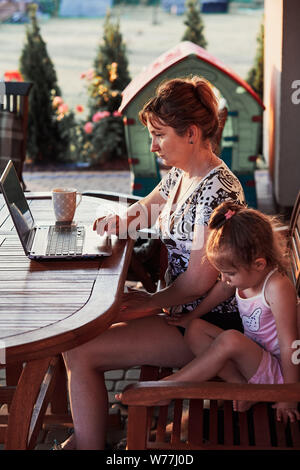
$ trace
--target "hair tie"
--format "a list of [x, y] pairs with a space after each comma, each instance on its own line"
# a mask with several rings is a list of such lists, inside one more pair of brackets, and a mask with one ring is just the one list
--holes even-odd
[[234, 216], [236, 212], [232, 210], [229, 209], [226, 213], [225, 215], [225, 219], [228, 220], [231, 218], [232, 218], [233, 214]]
[[229, 209], [228, 209], [226, 213], [217, 213], [213, 219], [210, 225], [210, 228], [219, 230], [219, 229], [225, 225], [228, 220], [232, 218], [232, 216], [236, 214], [236, 211]]

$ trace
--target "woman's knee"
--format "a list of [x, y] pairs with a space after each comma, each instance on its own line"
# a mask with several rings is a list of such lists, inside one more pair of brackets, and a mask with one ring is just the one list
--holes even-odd
[[63, 353], [63, 357], [65, 365], [67, 369], [68, 370], [72, 370], [76, 366], [80, 366], [85, 358], [84, 355], [80, 354], [80, 348], [78, 347], [67, 351]]
[[193, 338], [195, 336], [199, 334], [203, 327], [203, 320], [202, 320], [198, 318], [191, 320], [186, 328], [185, 337]]
[[192, 320], [191, 321], [186, 329], [185, 336], [185, 340], [189, 346], [193, 349], [195, 345], [199, 344], [206, 330], [207, 322], [198, 318]]
[[67, 370], [74, 370], [82, 368], [94, 368], [93, 364], [95, 357], [95, 353], [93, 352], [92, 343], [88, 342], [74, 348], [63, 353], [63, 357]]

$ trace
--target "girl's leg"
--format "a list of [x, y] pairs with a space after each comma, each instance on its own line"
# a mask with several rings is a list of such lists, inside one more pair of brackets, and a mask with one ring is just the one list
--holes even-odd
[[[196, 356], [199, 356], [211, 346], [213, 342], [224, 330], [221, 329], [201, 319], [196, 319], [191, 322], [185, 336], [189, 347]], [[245, 383], [249, 380], [241, 372], [233, 360], [229, 359], [222, 369], [218, 372], [219, 377], [228, 382], [235, 383]], [[245, 401], [241, 401], [233, 400], [233, 407], [235, 411], [247, 411], [253, 404], [253, 402]], [[253, 367], [257, 369], [261, 359], [261, 351], [259, 347], [256, 360], [256, 353], [255, 356]], [[257, 349], [256, 344], [254, 343], [255, 352]], [[249, 339], [251, 348], [253, 344]], [[259, 361], [257, 367], [256, 366], [256, 361]], [[233, 334], [235, 337], [235, 333], [233, 330]], [[240, 350], [238, 354], [240, 355]]]
[[93, 340], [65, 353], [64, 357], [69, 381], [69, 393], [75, 432], [72, 441], [68, 443], [69, 447], [80, 449], [103, 449], [105, 445], [108, 403], [104, 377], [104, 371], [148, 364], [160, 366], [181, 367], [193, 359], [193, 355], [176, 327], [168, 325], [163, 316], [153, 316], [112, 325], [109, 329]]
[[[195, 319], [190, 323], [185, 335], [185, 339], [189, 347], [195, 356], [200, 356], [211, 346], [214, 341], [224, 330], [204, 320], [200, 319]], [[225, 381], [229, 382], [238, 383], [245, 382], [245, 378], [241, 374], [235, 365], [231, 360], [228, 360], [221, 371], [219, 372], [219, 376]]]
[[[260, 363], [262, 356], [262, 350], [258, 345], [241, 333], [235, 330], [220, 331], [214, 330], [210, 326], [202, 336], [202, 343], [206, 342], [206, 349], [200, 351], [200, 345], [197, 350], [194, 347], [194, 352], [199, 353], [192, 361], [171, 376], [166, 380], [193, 381], [203, 381], [208, 380], [216, 376], [220, 376], [228, 381], [235, 382], [247, 382], [255, 373]], [[214, 331], [217, 335], [211, 340]], [[206, 334], [208, 330], [212, 335]]]

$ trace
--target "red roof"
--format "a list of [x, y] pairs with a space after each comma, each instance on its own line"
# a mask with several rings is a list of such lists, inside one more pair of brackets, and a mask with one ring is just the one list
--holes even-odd
[[194, 55], [201, 60], [210, 64], [222, 72], [227, 75], [239, 85], [243, 87], [257, 102], [264, 110], [264, 105], [262, 101], [247, 82], [240, 77], [233, 71], [227, 67], [219, 60], [213, 56], [204, 49], [188, 40], [180, 43], [160, 56], [151, 64], [137, 76], [132, 80], [122, 93], [123, 97], [121, 105], [119, 109], [121, 112], [125, 109], [135, 96], [153, 80], [173, 65], [185, 59], [190, 55]]

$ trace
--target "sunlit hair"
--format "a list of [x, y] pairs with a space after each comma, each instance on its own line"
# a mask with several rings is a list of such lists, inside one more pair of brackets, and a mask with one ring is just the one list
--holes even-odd
[[286, 273], [287, 269], [287, 245], [285, 239], [275, 227], [279, 227], [279, 221], [264, 214], [257, 210], [231, 202], [224, 202], [214, 210], [210, 219], [209, 226], [210, 232], [206, 246], [206, 255], [211, 264], [219, 270], [226, 267], [240, 267], [249, 268], [256, 259], [262, 257], [266, 259], [267, 265], [272, 268], [277, 267], [280, 272]]
[[155, 96], [148, 101], [140, 112], [139, 117], [142, 123], [147, 126], [148, 120], [155, 128], [159, 124], [166, 125], [172, 127], [179, 136], [184, 136], [191, 125], [196, 125], [202, 130], [203, 140], [212, 139], [215, 135], [219, 127], [218, 108], [218, 101], [210, 83], [202, 77], [194, 76], [189, 78], [178, 78], [165, 81], [157, 88]]

